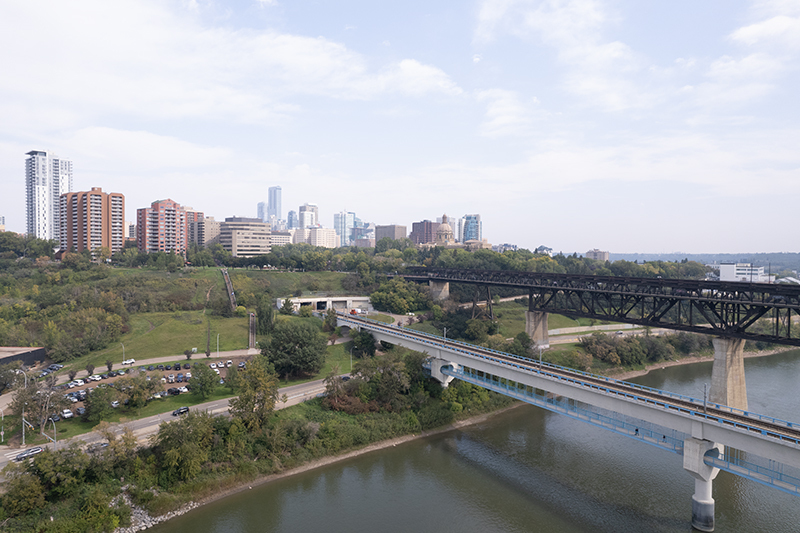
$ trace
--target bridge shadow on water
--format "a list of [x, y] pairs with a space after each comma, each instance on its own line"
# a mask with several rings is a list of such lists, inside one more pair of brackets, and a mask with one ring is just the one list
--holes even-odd
[[[605, 501], [590, 494], [576, 484], [572, 485], [564, 481], [567, 476], [556, 477], [540, 468], [517, 458], [485, 441], [477, 439], [466, 433], [460, 432], [444, 440], [444, 445], [456, 460], [467, 464], [527, 500], [537, 507], [544, 507], [570, 524], [577, 531], [599, 531], [618, 532], [622, 531], [675, 532], [692, 531], [688, 513], [686, 520], [677, 520], [671, 517], [649, 515], [631, 506]], [[531, 531], [545, 531], [532, 524]]]

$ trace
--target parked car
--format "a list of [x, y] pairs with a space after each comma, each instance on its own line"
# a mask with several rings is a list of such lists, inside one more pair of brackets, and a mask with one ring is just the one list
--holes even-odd
[[30, 458], [38, 454], [43, 452], [43, 448], [39, 447], [34, 447], [26, 450], [16, 455], [15, 460], [18, 461], [22, 461]]
[[152, 365], [148, 366], [147, 369], [148, 371], [152, 371], [155, 370], [155, 367]]
[[174, 383], [175, 379], [175, 375], [173, 374], [169, 374], [167, 377], [167, 381], [170, 383]]
[[182, 386], [178, 388], [178, 389], [180, 393], [188, 393], [189, 391], [189, 390], [186, 386]]
[[189, 412], [189, 408], [185, 406], [184, 406], [175, 410], [172, 414], [173, 416], [177, 416], [188, 413]]
[[73, 412], [69, 409], [64, 409], [61, 414], [61, 415], [65, 420], [68, 419], [72, 418], [74, 416]]
[[160, 364], [156, 366], [156, 368], [161, 371], [164, 371], [165, 369], [164, 365]]
[[131, 358], [132, 359], [127, 359], [122, 361], [122, 364], [125, 365], [132, 365], [136, 363], [135, 359]]
[[212, 363], [214, 362], [210, 363], [209, 367], [212, 369], [216, 369], [217, 367], [216, 363]]
[[61, 418], [58, 414], [53, 413], [48, 419], [48, 420], [52, 420], [54, 422], [58, 422], [62, 419]]
[[86, 413], [86, 409], [83, 407], [77, 407], [76, 410], [75, 414], [78, 416], [82, 416]]
[[233, 364], [232, 360], [228, 360], [226, 363], [226, 367], [231, 367]]
[[175, 363], [174, 367], [173, 365], [174, 370], [180, 370], [181, 368], [181, 364], [179, 363]]
[[89, 445], [87, 448], [87, 452], [90, 453], [94, 453], [105, 450], [110, 445], [107, 443], [96, 443]]
[[111, 404], [112, 408], [118, 408], [120, 404], [119, 401], [112, 401]]
[[184, 363], [183, 368], [184, 369], [190, 369], [191, 367], [191, 365], [187, 362], [188, 363]]
[[184, 378], [184, 374], [180, 373], [178, 375], [177, 373], [176, 381], [179, 383], [183, 382]]
[[185, 377], [186, 380], [188, 381], [192, 376], [191, 372], [186, 372]]

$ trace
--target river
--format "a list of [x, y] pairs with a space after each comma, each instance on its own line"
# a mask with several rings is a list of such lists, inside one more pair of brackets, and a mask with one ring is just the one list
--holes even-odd
[[[483, 423], [374, 452], [283, 479], [223, 499], [151, 529], [155, 533], [349, 532], [353, 531], [398, 532], [422, 531], [443, 532], [690, 532], [693, 478], [682, 469], [682, 457], [566, 417], [528, 405], [499, 414]], [[800, 498], [721, 471], [714, 482], [717, 532], [795, 532], [800, 530]], [[800, 422], [800, 350], [745, 360], [750, 410]], [[702, 398], [703, 383], [710, 383], [711, 362], [658, 369], [631, 381]]]

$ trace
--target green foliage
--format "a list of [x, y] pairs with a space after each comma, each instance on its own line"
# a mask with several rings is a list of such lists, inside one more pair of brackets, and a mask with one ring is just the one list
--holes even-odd
[[255, 355], [248, 363], [247, 367], [238, 374], [238, 380], [239, 396], [230, 400], [230, 411], [233, 416], [240, 418], [248, 429], [253, 430], [261, 427], [273, 410], [277, 398], [278, 382], [273, 367], [263, 355]]
[[313, 316], [313, 309], [311, 305], [302, 305], [299, 310], [298, 315], [301, 317], [305, 318], [309, 318]]
[[162, 470], [161, 481], [163, 486], [167, 487], [176, 482], [189, 480], [199, 475], [209, 456], [209, 450], [213, 435], [212, 415], [205, 412], [191, 411], [176, 421], [161, 425], [155, 440], [154, 452], [159, 459]]
[[90, 422], [97, 423], [109, 417], [114, 411], [111, 405], [112, 401], [118, 400], [118, 391], [109, 387], [96, 387], [86, 398], [84, 402], [86, 410], [83, 419]]
[[267, 296], [262, 296], [258, 301], [256, 310], [257, 320], [257, 335], [267, 335], [271, 333], [274, 322], [274, 311], [271, 299]]
[[293, 315], [294, 313], [293, 304], [290, 298], [286, 298], [278, 312], [282, 315]]
[[190, 387], [192, 393], [200, 396], [203, 400], [207, 400], [215, 391], [219, 379], [218, 375], [207, 365], [203, 363], [193, 367]]
[[429, 295], [418, 285], [414, 283], [408, 282], [400, 278], [392, 278], [394, 279], [382, 283], [378, 290], [374, 291], [370, 296], [370, 300], [375, 309], [382, 311], [387, 311], [396, 314], [406, 314], [411, 311], [426, 309], [431, 306], [431, 300]]
[[274, 366], [279, 375], [286, 376], [312, 375], [318, 373], [322, 368], [327, 341], [319, 329], [307, 321], [285, 320], [277, 323], [274, 328], [268, 344], [264, 347], [263, 352]]
[[354, 356], [363, 358], [364, 357], [370, 357], [374, 356], [376, 349], [376, 342], [372, 334], [366, 330], [357, 331], [355, 330], [351, 330], [352, 348], [352, 352]]
[[27, 513], [35, 509], [41, 508], [45, 502], [45, 490], [39, 478], [23, 470], [22, 467], [17, 467], [6, 470], [5, 475], [6, 480], [5, 487], [5, 493], [2, 497], [3, 508], [8, 515], [12, 517]]

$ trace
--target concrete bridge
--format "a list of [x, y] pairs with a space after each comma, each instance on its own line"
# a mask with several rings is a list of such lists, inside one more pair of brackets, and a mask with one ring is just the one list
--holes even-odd
[[[779, 420], [715, 402], [709, 402], [553, 365], [374, 321], [340, 314], [337, 325], [371, 332], [375, 339], [429, 354], [431, 376], [447, 386], [455, 377], [547, 409], [567, 415], [683, 456], [685, 470], [695, 478], [695, 492], [692, 498], [692, 526], [701, 531], [714, 531], [714, 501], [712, 497], [712, 481], [721, 469], [800, 496], [800, 424]], [[746, 452], [747, 461], [736, 451]]]

